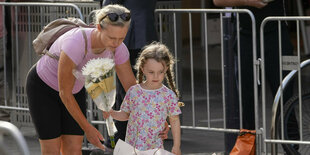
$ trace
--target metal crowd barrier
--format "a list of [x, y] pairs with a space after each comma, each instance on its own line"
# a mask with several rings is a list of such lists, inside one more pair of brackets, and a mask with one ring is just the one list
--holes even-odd
[[26, 142], [22, 134], [16, 126], [11, 123], [4, 121], [0, 121], [0, 154], [4, 155], [8, 155], [11, 153], [7, 151], [5, 145], [6, 142], [4, 140], [7, 138], [3, 136], [5, 135], [9, 136], [13, 138], [14, 142], [16, 142], [17, 147], [21, 154], [26, 155], [30, 155], [30, 154], [27, 143]]
[[[31, 67], [39, 58], [34, 52], [32, 45], [32, 41], [39, 33], [45, 25], [54, 20], [59, 18], [76, 17], [86, 21], [86, 17], [92, 11], [100, 8], [99, 2], [85, 3], [87, 2], [67, 3], [34, 3], [26, 2], [20, 3], [0, 2], [0, 7], [9, 9], [11, 17], [11, 27], [5, 28], [12, 31], [6, 35], [10, 37], [4, 36], [4, 40], [11, 37], [12, 48], [9, 52], [4, 48], [4, 58], [4, 78], [5, 90], [3, 95], [5, 96], [5, 105], [0, 105], [0, 109], [4, 109], [11, 110], [10, 115], [10, 122], [19, 127], [33, 126], [28, 107], [28, 103], [24, 86], [27, 73]], [[99, 112], [95, 110], [94, 111], [88, 111], [87, 115], [94, 116]], [[6, 54], [11, 54], [10, 64], [6, 59]], [[5, 11], [2, 12], [4, 26], [5, 24]], [[1, 42], [5, 46], [5, 41]], [[89, 99], [88, 103], [92, 103]], [[9, 92], [9, 98], [7, 97]], [[92, 114], [88, 113], [92, 112]]]
[[[271, 154], [278, 154], [278, 148], [277, 144], [282, 144], [284, 151], [288, 154], [310, 154], [309, 123], [308, 100], [307, 101], [308, 95], [303, 95], [303, 90], [308, 88], [307, 87], [302, 79], [302, 69], [305, 70], [310, 63], [309, 59], [302, 62], [301, 57], [300, 28], [302, 22], [309, 21], [310, 17], [300, 16], [293, 16], [289, 17], [269, 17], [265, 18], [260, 27], [261, 40], [262, 72], [262, 104], [263, 126], [264, 152], [269, 151], [267, 144], [271, 144]], [[264, 28], [267, 22], [278, 22], [278, 34], [281, 39], [281, 22], [290, 22], [288, 21], [296, 23], [297, 41], [297, 55], [289, 56], [281, 56], [283, 51], [279, 48], [279, 57], [280, 81], [281, 83], [273, 102], [270, 133], [267, 127], [267, 115], [266, 110], [267, 104], [265, 75], [264, 52]], [[293, 84], [295, 76], [297, 76], [297, 95], [292, 95], [290, 99], [284, 104], [283, 94], [290, 83]], [[282, 75], [284, 70], [291, 72], [283, 79]], [[282, 40], [279, 38], [279, 47], [282, 46]], [[288, 104], [290, 102], [293, 104]]]
[[[77, 4], [69, 3], [36, 3], [24, 2], [20, 3], [6, 2], [1, 2], [0, 7], [8, 9], [11, 17], [10, 24], [12, 26], [7, 28], [11, 33], [6, 34], [10, 37], [4, 36], [4, 40], [10, 39], [13, 49], [1, 51], [4, 55], [4, 79], [5, 89], [4, 93], [5, 101], [5, 106], [0, 105], [0, 109], [6, 109], [11, 110], [10, 117], [11, 122], [18, 126], [32, 126], [32, 122], [28, 110], [28, 106], [26, 94], [24, 86], [27, 73], [31, 66], [37, 61], [39, 57], [35, 55], [32, 46], [32, 41], [47, 23], [58, 18], [71, 17], [77, 17], [83, 19], [88, 15], [90, 11], [100, 8], [99, 3], [75, 3]], [[12, 55], [10, 60], [5, 59], [7, 54]], [[5, 12], [3, 12], [3, 19], [5, 19]], [[5, 40], [1, 43], [5, 46]], [[5, 20], [3, 22], [5, 26]]]
[[[231, 129], [226, 127], [226, 106], [227, 102], [225, 99], [224, 64], [224, 55], [223, 22], [226, 13], [232, 13], [236, 14], [237, 21], [238, 59], [240, 60], [240, 52], [239, 13], [248, 14], [252, 21], [253, 61], [257, 63], [256, 50], [256, 33], [255, 20], [253, 15], [249, 10], [243, 9], [156, 9], [156, 15], [158, 18], [158, 26], [160, 34], [160, 40], [164, 43], [170, 39], [165, 38], [173, 36], [173, 48], [174, 54], [177, 59], [180, 55], [181, 48], [180, 35], [180, 31], [177, 24], [179, 23], [177, 14], [188, 14], [189, 38], [189, 42], [191, 90], [191, 106], [187, 102], [187, 107], [191, 107], [191, 113], [192, 125], [182, 125], [180, 128], [207, 131], [211, 131], [229, 133], [238, 133], [240, 129]], [[0, 108], [12, 110], [11, 117], [11, 121], [18, 126], [27, 126], [32, 125], [28, 110], [26, 94], [24, 88], [25, 79], [27, 72], [37, 59], [32, 48], [31, 43], [34, 38], [40, 31], [44, 25], [57, 18], [72, 16], [79, 17], [85, 21], [87, 16], [94, 9], [82, 9], [87, 11], [82, 13], [78, 6], [71, 3], [8, 3], [2, 2], [0, 7], [9, 6], [13, 7], [12, 14], [12, 32], [14, 39], [12, 42], [12, 79], [10, 79], [12, 84], [11, 99], [6, 101], [5, 106], [0, 106]], [[205, 60], [209, 60], [208, 37], [208, 25], [207, 23], [209, 14], [217, 14], [220, 18], [220, 28], [221, 60], [220, 64], [221, 68], [222, 98], [222, 115], [223, 123], [220, 127], [211, 125], [212, 118], [210, 105], [213, 103], [210, 96], [209, 66], [206, 62], [205, 69], [206, 73], [205, 86], [207, 90], [205, 96], [207, 96], [206, 102], [207, 110], [207, 125], [203, 126], [196, 125], [195, 96], [194, 65], [193, 55], [194, 51], [192, 25], [192, 14], [201, 14], [203, 19], [204, 45]], [[259, 126], [258, 109], [258, 90], [256, 83], [253, 83], [254, 87], [255, 105], [255, 120], [257, 135], [258, 154], [260, 154], [260, 143], [259, 138], [261, 134]], [[176, 82], [180, 88], [180, 78], [183, 76], [179, 74], [181, 61], [176, 63]], [[105, 122], [93, 119], [93, 113], [91, 113], [90, 121], [94, 124], [102, 124]], [[240, 128], [242, 128], [242, 106], [240, 100], [239, 104], [240, 110]], [[257, 68], [254, 64], [253, 69], [254, 81], [257, 81]], [[8, 82], [6, 73], [5, 76], [5, 83]], [[8, 72], [7, 66], [5, 66], [5, 73]], [[239, 71], [239, 81], [241, 81], [241, 75]], [[241, 97], [241, 91], [239, 88], [239, 96]], [[98, 6], [90, 6], [97, 9]], [[240, 61], [238, 65], [240, 71]], [[238, 87], [241, 88], [241, 82]]]
[[[185, 102], [186, 106], [184, 108], [188, 107], [191, 111], [191, 116], [187, 116], [183, 113], [183, 117], [191, 117], [192, 121], [192, 125], [182, 125], [181, 129], [189, 129], [207, 131], [211, 131], [229, 133], [238, 133], [239, 129], [231, 129], [226, 127], [226, 106], [227, 102], [225, 99], [225, 88], [226, 88], [224, 80], [224, 48], [223, 21], [226, 13], [234, 13], [236, 16], [237, 27], [236, 29], [237, 33], [238, 53], [238, 68], [241, 69], [240, 64], [240, 37], [239, 14], [241, 13], [248, 14], [252, 22], [253, 62], [258, 62], [256, 55], [256, 30], [255, 19], [253, 15], [249, 10], [243, 9], [156, 9], [155, 12], [159, 19], [159, 23], [160, 41], [164, 43], [168, 40], [173, 42], [172, 51], [177, 60], [181, 60], [181, 52], [188, 52], [178, 48], [179, 46], [178, 38], [182, 38], [178, 29], [178, 20], [177, 15], [182, 14], [182, 15], [186, 14], [188, 17], [189, 48], [190, 74], [191, 98], [189, 102]], [[206, 89], [206, 102], [205, 102], [207, 109], [206, 115], [208, 124], [204, 125], [196, 126], [196, 112], [195, 108], [196, 104], [195, 92], [194, 61], [194, 52], [202, 52], [200, 51], [195, 51], [193, 43], [193, 32], [192, 15], [194, 14], [200, 14], [202, 17], [202, 31], [205, 38], [202, 38], [204, 41], [202, 46], [204, 47], [203, 51], [205, 55], [205, 62], [208, 62], [209, 59], [208, 38], [211, 37], [208, 33], [208, 18], [210, 14], [215, 14], [219, 15], [220, 23], [220, 34], [221, 56], [220, 68], [221, 72], [222, 92], [222, 115], [223, 123], [220, 127], [211, 125], [212, 118], [210, 106], [212, 103], [210, 93], [211, 91], [209, 77], [210, 68], [208, 63], [205, 64], [205, 76], [206, 78], [204, 82]], [[255, 100], [254, 104], [255, 108], [255, 120], [257, 135], [257, 153], [260, 154], [261, 147], [260, 144], [260, 138], [261, 133], [259, 128], [258, 107], [258, 88], [256, 83], [254, 81], [254, 93]], [[177, 75], [176, 80], [178, 87], [183, 84], [179, 79], [183, 75], [180, 75], [178, 70], [183, 70], [179, 67], [184, 61], [177, 62], [175, 71]], [[240, 99], [239, 104], [240, 112], [240, 130], [242, 127], [242, 103]], [[257, 81], [257, 66], [253, 64], [253, 70], [254, 80]], [[167, 35], [163, 34], [168, 30], [172, 30], [171, 35]], [[241, 81], [241, 74], [239, 71], [238, 79]], [[239, 89], [239, 96], [241, 99], [241, 89]], [[171, 24], [164, 23], [168, 20]], [[239, 82], [239, 88], [241, 88], [241, 82]], [[185, 89], [180, 89], [181, 93]], [[184, 109], [181, 111], [190, 111]], [[185, 26], [184, 21], [182, 26]], [[171, 38], [164, 38], [168, 36]], [[197, 24], [201, 24], [201, 23], [194, 23]]]

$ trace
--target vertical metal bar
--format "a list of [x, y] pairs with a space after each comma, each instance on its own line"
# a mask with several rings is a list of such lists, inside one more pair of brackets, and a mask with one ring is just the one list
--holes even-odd
[[30, 13], [31, 15], [30, 10], [30, 6], [27, 7], [28, 17], [27, 15], [28, 19], [28, 53], [27, 51], [28, 59], [28, 67], [30, 68], [32, 64], [32, 54], [31, 39], [32, 41], [31, 36], [31, 31], [32, 33], [31, 24], [31, 20]]
[[280, 73], [279, 77], [281, 94], [280, 98], [281, 108], [281, 136], [283, 140], [284, 138], [284, 134], [283, 121], [284, 123], [283, 118], [283, 93], [282, 78], [283, 80], [282, 73], [283, 73], [282, 70], [282, 42], [281, 37], [282, 39], [281, 34], [281, 22], [282, 21], [278, 20], [278, 35], [279, 51], [279, 75]]
[[208, 125], [209, 129], [211, 127], [211, 123], [209, 122], [211, 122], [210, 109], [210, 99], [209, 95], [210, 97], [209, 90], [210, 92], [209, 87], [209, 70], [208, 59], [209, 61], [208, 57], [209, 53], [208, 52], [208, 38], [207, 34], [208, 36], [207, 29], [208, 31], [207, 19], [207, 15], [205, 11], [204, 14], [204, 27], [205, 25], [204, 29], [205, 43], [205, 53], [206, 67], [205, 65], [206, 69], [206, 85], [207, 101], [207, 115]]
[[[261, 89], [262, 95], [262, 105], [263, 127], [263, 139], [266, 139], [266, 131], [267, 133], [266, 126], [266, 91], [265, 68], [264, 59], [265, 61], [264, 50], [264, 25], [262, 24], [260, 28], [260, 42], [261, 58], [261, 66], [262, 84], [262, 91]], [[264, 147], [263, 148], [264, 153], [266, 153], [267, 149], [266, 151], [267, 144], [265, 143], [263, 143]], [[271, 147], [273, 148], [274, 146], [272, 145]]]
[[41, 25], [41, 29], [44, 27], [45, 23], [43, 16], [43, 8], [44, 7], [40, 6], [40, 19], [41, 23], [40, 21]]
[[[178, 57], [178, 53], [177, 44], [176, 24], [176, 14], [174, 11], [173, 16], [173, 25], [174, 39], [174, 43], [175, 59], [179, 58]], [[178, 71], [178, 61], [176, 61], [175, 64], [175, 72], [176, 74], [180, 73]], [[178, 86], [179, 82], [179, 78], [178, 77], [183, 75], [178, 75], [180, 76], [176, 76], [176, 87], [179, 88]]]
[[16, 48], [16, 71], [15, 69], [16, 73], [16, 83], [15, 90], [16, 88], [15, 93], [18, 95], [15, 95], [18, 100], [17, 99], [17, 104], [19, 108], [20, 106], [20, 99], [19, 101], [20, 92], [19, 85], [20, 87], [19, 75], [20, 77], [19, 72], [19, 47], [18, 30], [18, 13], [17, 9], [18, 9], [16, 5], [15, 10], [15, 22], [16, 20], [15, 25], [16, 23], [15, 28], [16, 46], [15, 44]]
[[[10, 91], [12, 95], [11, 100], [12, 98], [12, 103], [16, 103], [16, 92], [15, 94], [16, 90], [16, 83], [14, 78], [15, 76], [15, 71], [14, 73], [15, 68], [14, 57], [13, 44], [12, 46], [12, 50], [10, 51], [11, 53], [11, 64], [12, 76], [10, 80], [12, 81], [12, 90]], [[13, 12], [13, 7], [10, 7], [10, 11]], [[13, 22], [12, 21], [12, 31], [14, 26]], [[14, 20], [13, 16], [12, 15], [12, 20]], [[15, 25], [17, 22], [18, 21], [15, 21]], [[16, 10], [16, 5], [15, 8]]]
[[[254, 104], [255, 122], [255, 130], [258, 131], [259, 131], [259, 119], [258, 115], [259, 113], [258, 108], [259, 110], [258, 103], [258, 94], [257, 77], [257, 66], [256, 68], [257, 62], [257, 56], [256, 33], [256, 25], [254, 15], [249, 12], [250, 18], [251, 16], [252, 28], [252, 39], [253, 55], [253, 59], [252, 57], [253, 63], [253, 71], [254, 83], [253, 81], [254, 89]], [[258, 145], [258, 148], [257, 150], [256, 148], [256, 153], [259, 154], [260, 154], [260, 145]], [[257, 144], [259, 144], [259, 135], [257, 135], [256, 142]]]
[[[299, 22], [301, 22], [301, 26], [300, 24], [301, 28], [303, 41], [304, 46], [304, 50], [305, 54], [309, 54], [310, 53], [309, 48], [309, 44], [308, 39], [309, 39], [307, 30], [305, 26], [305, 22], [303, 20]], [[298, 10], [298, 14], [299, 16], [303, 16], [304, 15], [303, 13], [303, 9], [302, 5], [301, 0], [296, 0]]]
[[162, 32], [163, 34], [162, 29], [162, 15], [163, 14], [159, 13], [159, 22], [160, 36], [160, 40], [161, 44], [163, 40], [162, 41], [163, 36]]
[[298, 86], [299, 102], [299, 123], [300, 121], [299, 125], [300, 141], [303, 141], [303, 125], [302, 114], [303, 116], [302, 111], [302, 93], [301, 76], [300, 59], [300, 40], [299, 36], [300, 38], [299, 25], [299, 20], [296, 21], [297, 25], [296, 24], [297, 28], [297, 49], [298, 65]]
[[221, 39], [221, 64], [222, 80], [222, 92], [223, 108], [223, 125], [225, 130], [226, 128], [226, 108], [225, 91], [225, 84], [224, 73], [225, 75], [224, 68], [224, 47], [223, 42], [224, 44], [223, 37], [224, 39], [223, 34], [224, 36], [223, 31], [223, 13], [220, 13], [220, 25], [221, 29], [220, 33]]
[[6, 51], [7, 53], [6, 44], [6, 40], [7, 38], [5, 34], [6, 33], [6, 29], [4, 28], [6, 24], [5, 23], [5, 7], [4, 5], [0, 6], [2, 7], [2, 15], [3, 31], [3, 38], [2, 42], [3, 46], [2, 45], [3, 49], [3, 65], [4, 73], [3, 77], [4, 81], [4, 94], [0, 94], [0, 95], [4, 95], [4, 105], [7, 106], [7, 87], [8, 89], [7, 82], [7, 74], [6, 57]]
[[195, 100], [194, 95], [195, 97], [194, 88], [194, 75], [193, 58], [193, 48], [192, 31], [192, 17], [190, 12], [188, 13], [189, 15], [189, 26], [190, 48], [190, 59], [191, 75], [191, 85], [192, 101], [192, 115], [193, 127], [197, 126], [195, 124]]
[[236, 30], [237, 28], [237, 47], [238, 63], [238, 81], [239, 91], [238, 89], [239, 93], [238, 92], [239, 100], [239, 109], [240, 125], [240, 129], [244, 128], [243, 127], [243, 119], [242, 102], [242, 82], [241, 84], [242, 80], [241, 73], [242, 72], [241, 67], [241, 62], [240, 45], [240, 24], [239, 13], [237, 13], [236, 18], [237, 26]]

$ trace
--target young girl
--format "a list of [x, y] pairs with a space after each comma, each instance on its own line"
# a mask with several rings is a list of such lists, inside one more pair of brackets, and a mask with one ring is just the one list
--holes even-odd
[[[145, 47], [138, 59], [135, 68], [138, 72], [137, 73], [138, 83], [130, 88], [127, 93], [121, 106], [121, 111], [110, 110], [110, 114], [115, 120], [124, 121], [128, 120], [128, 123], [125, 141], [137, 149], [145, 151], [146, 150], [158, 148], [163, 148], [163, 141], [160, 139], [159, 134], [164, 129], [167, 116], [169, 117], [169, 121], [171, 125], [173, 137], [173, 144], [172, 153], [179, 155], [181, 154], [180, 145], [180, 126], [179, 115], [181, 112], [178, 103], [178, 91], [175, 86], [173, 69], [174, 61], [173, 57], [166, 46], [157, 42], [153, 42], [153, 43]], [[162, 83], [166, 76], [170, 89], [168, 88]]]

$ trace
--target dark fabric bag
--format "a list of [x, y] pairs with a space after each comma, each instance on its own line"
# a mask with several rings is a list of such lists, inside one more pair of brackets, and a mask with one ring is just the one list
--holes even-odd
[[[34, 51], [39, 55], [48, 55], [53, 58], [58, 59], [58, 56], [52, 54], [48, 52], [48, 51], [51, 46], [55, 41], [58, 38], [63, 34], [74, 28], [81, 27], [88, 28], [93, 27], [95, 26], [89, 25], [88, 25], [80, 19], [78, 18], [71, 17], [69, 18], [63, 18], [57, 19], [51, 22], [43, 28], [43, 29], [39, 34], [33, 41], [32, 43], [34, 48]], [[82, 28], [83, 35], [85, 42], [85, 56], [87, 52], [87, 38], [85, 33], [83, 29]]]

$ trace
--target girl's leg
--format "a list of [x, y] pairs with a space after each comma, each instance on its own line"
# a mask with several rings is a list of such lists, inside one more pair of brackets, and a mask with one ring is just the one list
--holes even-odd
[[82, 155], [82, 148], [83, 136], [77, 135], [62, 135], [61, 138], [61, 151], [62, 155]]
[[47, 140], [39, 140], [40, 142], [41, 150], [41, 154], [44, 155], [59, 155], [60, 153], [60, 148], [61, 144], [60, 137], [56, 138]]

